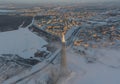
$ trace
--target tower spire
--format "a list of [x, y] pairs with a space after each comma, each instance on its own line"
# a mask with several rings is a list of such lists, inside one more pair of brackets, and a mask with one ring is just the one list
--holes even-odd
[[61, 39], [62, 44], [61, 57], [61, 75], [63, 76], [67, 75], [67, 68], [66, 55], [66, 45], [65, 41], [66, 43], [65, 38], [65, 34], [64, 36], [65, 32], [62, 32]]
[[63, 31], [62, 36], [62, 43], [63, 43], [67, 42], [65, 40], [65, 36]]

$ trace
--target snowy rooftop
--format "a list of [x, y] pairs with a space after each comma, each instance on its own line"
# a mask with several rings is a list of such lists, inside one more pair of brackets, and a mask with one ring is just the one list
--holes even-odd
[[5, 32], [1, 32], [0, 35], [0, 54], [16, 54], [24, 58], [26, 58], [33, 57], [35, 52], [38, 50], [40, 50], [43, 48], [40, 48], [48, 43], [40, 37], [36, 35], [27, 28], [20, 28], [20, 29], [12, 31]]

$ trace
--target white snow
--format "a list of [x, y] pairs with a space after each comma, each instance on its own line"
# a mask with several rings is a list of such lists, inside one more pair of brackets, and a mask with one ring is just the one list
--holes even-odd
[[71, 27], [73, 28], [69, 29], [65, 35], [65, 38], [66, 40], [70, 38], [75, 30], [78, 28], [76, 27]]
[[17, 30], [5, 32], [1, 32], [0, 35], [0, 54], [19, 54], [17, 55], [24, 57], [22, 58], [26, 58], [33, 57], [35, 52], [38, 50], [42, 50], [41, 49], [42, 46], [47, 44], [47, 42], [40, 37], [31, 32], [28, 28], [20, 28]]
[[106, 19], [104, 20], [108, 22], [110, 22], [108, 21], [113, 22], [120, 21], [120, 16], [115, 16], [117, 17], [110, 17]]
[[[30, 69], [28, 69], [23, 72], [22, 73], [12, 77], [12, 78], [9, 79], [3, 82], [5, 83], [2, 84], [12, 84], [18, 80], [25, 78], [23, 79], [25, 80], [21, 80], [23, 81], [16, 83], [19, 84], [24, 84], [24, 83], [22, 83], [26, 81], [26, 79], [30, 79], [32, 81], [28, 81], [25, 83], [25, 84], [38, 84], [34, 82], [37, 80], [38, 81], [39, 80], [41, 82], [45, 82], [43, 81], [47, 79], [45, 77], [49, 75], [48, 74], [51, 70], [50, 71], [51, 67], [50, 69], [51, 65], [50, 67], [50, 61], [55, 58], [58, 53], [59, 53], [61, 49], [59, 49], [56, 51], [55, 52], [52, 56], [51, 54], [51, 57], [46, 60], [45, 60], [42, 62], [35, 65]], [[41, 84], [45, 84], [47, 83], [43, 83]], [[47, 70], [48, 71], [45, 70], [46, 68]], [[44, 77], [42, 77], [43, 75]], [[41, 79], [42, 78], [42, 81]]]
[[78, 55], [80, 54], [74, 53], [74, 51], [70, 49], [67, 49], [67, 61], [69, 70], [72, 70], [72, 73], [70, 77], [71, 79], [68, 80], [68, 79], [64, 82], [60, 84], [120, 84], [120, 65], [119, 67], [120, 63], [120, 54], [119, 50], [111, 49], [97, 49], [95, 55], [98, 57], [95, 63], [88, 63], [85, 61], [85, 57], [83, 56]]
[[0, 10], [0, 12], [6, 12], [4, 13], [9, 12], [15, 12], [15, 10]]

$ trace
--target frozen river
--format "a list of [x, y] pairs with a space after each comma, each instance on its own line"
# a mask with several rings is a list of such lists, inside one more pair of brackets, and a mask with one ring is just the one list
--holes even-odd
[[8, 12], [15, 12], [17, 10], [0, 10], [0, 12], [4, 13], [5, 11], [5, 13]]

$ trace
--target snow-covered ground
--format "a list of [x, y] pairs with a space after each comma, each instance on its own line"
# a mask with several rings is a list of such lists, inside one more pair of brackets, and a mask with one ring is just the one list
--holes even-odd
[[[51, 68], [53, 72], [54, 70], [53, 71], [54, 68], [52, 67], [55, 67], [58, 69], [60, 67], [56, 66], [58, 67], [55, 66], [58, 64], [54, 65], [51, 64], [51, 63], [53, 59], [58, 57], [58, 53], [59, 54], [61, 49], [58, 49], [51, 57], [47, 59], [42, 62], [35, 65], [31, 68], [30, 68], [15, 76], [10, 78], [2, 83], [3, 84], [49, 84], [45, 82], [51, 80], [50, 78], [47, 78], [51, 76]], [[51, 84], [53, 83], [48, 83]], [[56, 61], [58, 61], [57, 59]]]
[[[88, 63], [85, 58], [86, 57], [79, 55], [81, 54], [76, 53], [71, 49], [68, 48], [67, 51], [67, 57], [68, 69], [72, 71], [71, 75], [66, 79], [67, 80], [62, 83], [63, 84], [120, 84], [120, 78], [119, 80], [120, 76], [120, 54], [119, 50], [113, 49], [105, 49], [107, 48], [102, 49], [98, 49], [92, 50], [96, 52], [90, 55], [91, 57], [91, 55], [96, 56], [96, 61], [92, 63]], [[88, 56], [89, 58], [89, 55]]]
[[37, 50], [42, 50], [43, 48], [41, 47], [47, 44], [47, 42], [40, 37], [36, 35], [27, 28], [20, 28], [17, 30], [5, 32], [1, 32], [0, 35], [0, 54], [16, 54], [24, 58], [28, 58], [33, 57], [35, 52], [37, 52]]

